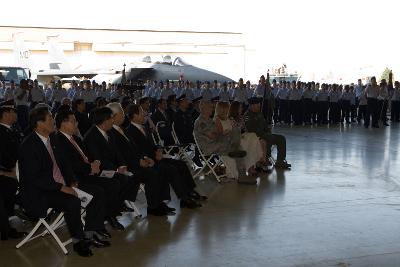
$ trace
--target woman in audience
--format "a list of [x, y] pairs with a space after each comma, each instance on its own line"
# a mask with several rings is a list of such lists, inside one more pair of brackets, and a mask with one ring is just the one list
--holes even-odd
[[[209, 101], [201, 101], [200, 106], [200, 115], [194, 125], [194, 135], [201, 151], [206, 155], [216, 154], [221, 157], [226, 167], [226, 174], [228, 178], [239, 178], [239, 173], [236, 167], [240, 157], [245, 156], [246, 152], [238, 150], [240, 143], [240, 136], [236, 141], [232, 139], [230, 134], [224, 135], [222, 134], [220, 129], [217, 129], [216, 122], [211, 118], [214, 111], [213, 104]], [[222, 109], [221, 105], [219, 109]]]
[[[241, 134], [242, 127], [238, 125], [236, 121], [230, 118], [229, 114], [230, 106], [228, 102], [219, 102], [216, 107], [215, 116], [214, 118], [216, 126], [216, 130], [220, 135], [224, 137], [228, 137], [233, 143], [246, 153], [241, 162], [241, 166], [236, 166], [239, 168], [243, 168], [246, 173], [250, 176], [255, 176], [257, 173], [255, 169], [255, 165], [260, 160], [262, 156], [262, 152], [260, 148], [260, 144], [257, 137], [254, 133]], [[237, 113], [241, 110], [237, 109]], [[235, 175], [234, 178], [238, 178]]]
[[256, 134], [254, 133], [247, 132], [242, 114], [243, 114], [243, 105], [239, 102], [235, 101], [231, 103], [229, 110], [229, 118], [232, 123], [234, 129], [238, 129], [241, 133], [240, 145], [241, 149], [248, 152], [244, 160], [245, 167], [249, 174], [255, 175], [256, 173], [255, 166], [262, 168], [267, 165], [266, 154], [266, 145], [265, 141], [258, 138]]

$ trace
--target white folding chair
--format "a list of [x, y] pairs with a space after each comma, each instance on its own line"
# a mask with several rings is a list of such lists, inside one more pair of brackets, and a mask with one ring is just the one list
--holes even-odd
[[197, 168], [196, 166], [197, 166], [193, 161], [196, 151], [196, 147], [195, 144], [191, 143], [185, 144], [181, 144], [175, 130], [175, 125], [173, 122], [172, 127], [172, 131], [171, 133], [173, 138], [176, 145], [181, 146], [181, 156], [182, 160], [186, 161], [189, 166], [194, 170], [198, 169]]
[[156, 131], [157, 136], [158, 140], [158, 144], [164, 148], [164, 154], [169, 154], [169, 155], [175, 150], [177, 150], [178, 151], [173, 154], [179, 158], [181, 158], [183, 153], [183, 146], [181, 145], [176, 144], [172, 145], [164, 146], [165, 142], [165, 141], [160, 132], [162, 129], [166, 127], [166, 122], [164, 121], [160, 121], [158, 122], [157, 122], [155, 131]]
[[[54, 238], [58, 245], [60, 247], [64, 254], [68, 254], [68, 249], [67, 251], [66, 246], [72, 242], [72, 238], [64, 242], [63, 243], [55, 232], [56, 229], [60, 227], [63, 223], [64, 219], [63, 218], [64, 213], [62, 211], [50, 225], [46, 220], [46, 218], [40, 218], [33, 229], [30, 232], [21, 242], [16, 245], [16, 249], [18, 249], [24, 245], [25, 244], [39, 237], [43, 237], [48, 233]], [[46, 227], [44, 231], [38, 234], [36, 234], [41, 226], [42, 226]], [[47, 212], [47, 216], [48, 215], [53, 211], [50, 207]]]
[[205, 165], [199, 169], [195, 175], [196, 176], [200, 175], [201, 172], [207, 167], [211, 170], [205, 175], [212, 173], [216, 179], [220, 184], [221, 180], [221, 179], [226, 177], [226, 174], [224, 174], [218, 175], [216, 172], [216, 168], [224, 164], [222, 158], [215, 154], [208, 155], [204, 155], [204, 154], [201, 149], [196, 138], [196, 135], [193, 133], [195, 144], [198, 149], [201, 159], [204, 161]]

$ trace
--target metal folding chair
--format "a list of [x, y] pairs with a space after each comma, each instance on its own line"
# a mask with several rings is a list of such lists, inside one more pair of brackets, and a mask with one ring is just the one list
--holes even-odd
[[[66, 246], [72, 242], [72, 238], [64, 242], [63, 243], [55, 232], [55, 230], [62, 226], [64, 221], [64, 217], [63, 219], [64, 214], [62, 211], [52, 222], [50, 225], [46, 220], [46, 218], [40, 218], [39, 220], [34, 227], [30, 232], [21, 242], [16, 245], [16, 249], [18, 249], [24, 245], [25, 244], [39, 237], [43, 237], [49, 233], [55, 240], [63, 252], [64, 254], [68, 254], [68, 249], [67, 251]], [[46, 227], [44, 231], [38, 234], [36, 234], [41, 226], [42, 226]], [[47, 212], [47, 216], [51, 215], [52, 210], [50, 207]]]
[[211, 170], [205, 175], [212, 173], [216, 179], [220, 184], [221, 180], [221, 179], [226, 177], [226, 174], [224, 174], [218, 175], [216, 172], [216, 168], [224, 164], [223, 160], [218, 155], [214, 154], [209, 155], [205, 155], [198, 144], [196, 137], [197, 136], [193, 133], [195, 144], [198, 149], [201, 159], [204, 161], [205, 165], [199, 169], [195, 175], [197, 176], [207, 167]]

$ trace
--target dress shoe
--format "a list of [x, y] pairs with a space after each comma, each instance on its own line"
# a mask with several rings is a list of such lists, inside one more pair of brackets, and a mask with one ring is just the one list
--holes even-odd
[[77, 243], [73, 244], [73, 250], [80, 256], [85, 257], [89, 257], [93, 255], [93, 254], [89, 246], [89, 243], [84, 240], [81, 240]]
[[109, 224], [110, 224], [113, 229], [118, 230], [123, 230], [125, 229], [123, 225], [119, 223], [117, 219], [114, 217], [108, 217], [107, 220]]
[[204, 201], [208, 200], [208, 197], [203, 195], [200, 195], [197, 191], [193, 190], [190, 194], [190, 197], [196, 200], [200, 201]]
[[101, 229], [103, 230], [97, 230], [96, 233], [97, 234], [102, 237], [105, 238], [111, 238], [111, 234], [105, 229]]
[[165, 210], [168, 214], [170, 212], [174, 212], [177, 210], [174, 208], [172, 208], [167, 205], [163, 202], [161, 202], [160, 206], [165, 209]]
[[282, 160], [280, 161], [276, 161], [275, 166], [275, 168], [282, 169], [289, 169], [291, 168], [291, 164], [287, 163], [286, 160]]
[[121, 212], [134, 212], [134, 209], [131, 208], [125, 205], [124, 204], [121, 208]]
[[174, 215], [176, 214], [172, 212], [170, 212], [174, 214], [169, 214], [165, 209], [164, 207], [160, 206], [156, 208], [147, 208], [147, 213], [148, 215], [159, 216]]
[[109, 241], [105, 240], [103, 240], [100, 238], [95, 234], [91, 239], [87, 240], [86, 240], [90, 245], [95, 247], [98, 248], [110, 247], [111, 245], [111, 243]]
[[190, 198], [186, 198], [188, 199], [181, 200], [180, 203], [180, 207], [183, 208], [195, 209], [196, 208], [201, 207], [201, 204], [200, 204], [194, 200]]

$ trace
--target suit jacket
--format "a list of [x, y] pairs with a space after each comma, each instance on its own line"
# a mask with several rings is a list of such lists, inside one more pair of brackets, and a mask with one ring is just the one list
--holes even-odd
[[165, 117], [157, 108], [157, 111], [153, 114], [152, 114], [151, 118], [156, 127], [158, 122], [163, 121], [165, 122], [165, 127], [158, 127], [158, 131], [160, 135], [164, 142], [164, 145], [168, 146], [170, 145], [174, 145], [174, 141], [172, 135], [172, 121], [168, 114], [166, 110], [165, 114], [166, 116]]
[[151, 118], [154, 124], [156, 125], [158, 122], [163, 121], [167, 123], [167, 125], [171, 125], [171, 121], [167, 113], [168, 112], [164, 112], [165, 116], [164, 117], [163, 112], [162, 114], [158, 108], [151, 116]]
[[6, 170], [10, 170], [14, 168], [16, 166], [16, 162], [18, 158], [18, 153], [20, 142], [18, 133], [13, 130], [14, 129], [9, 129], [6, 127], [0, 124], [0, 166]]
[[92, 123], [89, 119], [87, 113], [85, 113], [75, 112], [75, 116], [78, 123], [78, 127], [80, 132], [83, 137], [88, 130], [89, 130], [92, 125]]
[[124, 131], [125, 135], [128, 137], [128, 141], [120, 132], [118, 132], [114, 127], [109, 133], [115, 141], [116, 147], [122, 156], [124, 160], [127, 164], [129, 171], [133, 172], [139, 168], [140, 168], [140, 160], [144, 155], [140, 153], [138, 149], [134, 143], [132, 142]]
[[109, 135], [109, 141], [106, 140], [102, 134], [97, 128], [94, 124], [88, 131], [85, 135], [83, 140], [85, 148], [85, 153], [89, 160], [91, 162], [98, 159], [101, 163], [100, 170], [115, 170], [121, 166], [127, 166], [123, 158], [117, 150], [115, 142], [113, 135]]
[[155, 146], [148, 130], [145, 128], [146, 135], [143, 134], [137, 127], [132, 124], [128, 124], [130, 125], [126, 128], [125, 133], [130, 140], [135, 144], [138, 150], [141, 155], [146, 156], [150, 158], [155, 159], [155, 156], [156, 146]]
[[178, 110], [175, 116], [174, 127], [179, 140], [182, 143], [194, 143], [193, 132], [193, 126], [194, 124], [191, 112], [187, 111], [183, 111], [179, 109]]
[[[88, 176], [91, 172], [91, 167], [90, 163], [86, 163], [79, 152], [63, 133], [57, 132], [54, 136], [54, 141], [59, 150], [64, 156], [67, 161], [68, 161], [73, 172], [76, 175], [77, 179]], [[78, 137], [74, 136], [73, 137], [75, 141], [83, 152], [84, 148], [82, 142]]]
[[[29, 135], [28, 135], [21, 145], [19, 155], [20, 190], [22, 204], [28, 214], [34, 217], [42, 217], [46, 216], [48, 205], [46, 202], [45, 196], [46, 192], [56, 191], [60, 191], [62, 184], [55, 182], [53, 175], [53, 162], [47, 149], [38, 135], [34, 131]], [[76, 179], [68, 162], [63, 155], [62, 151], [55, 145], [53, 136], [51, 136], [50, 140], [55, 158], [67, 186], [76, 181]]]

